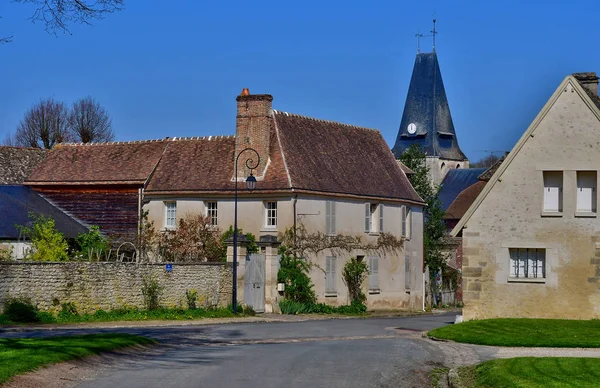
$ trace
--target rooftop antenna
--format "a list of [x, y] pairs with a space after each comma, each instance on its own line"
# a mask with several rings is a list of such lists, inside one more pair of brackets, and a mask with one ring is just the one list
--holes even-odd
[[433, 52], [437, 51], [436, 50], [435, 40], [436, 38], [436, 34], [438, 34], [437, 30], [436, 29], [436, 17], [434, 13], [433, 25], [433, 29], [431, 32], [431, 33], [433, 37]]
[[420, 33], [419, 28], [417, 34], [415, 34], [415, 37], [417, 37], [417, 54], [421, 53], [420, 52], [420, 40], [423, 36], [424, 38], [424, 34]]

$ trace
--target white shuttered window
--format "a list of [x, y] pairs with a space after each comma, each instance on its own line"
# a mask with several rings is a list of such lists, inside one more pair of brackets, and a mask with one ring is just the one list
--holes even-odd
[[563, 171], [543, 171], [544, 189], [544, 207], [543, 205], [544, 212], [562, 212], [562, 203], [563, 181]]
[[380, 232], [380, 233], [384, 231], [384, 204], [380, 204], [379, 207], [379, 228], [378, 232]]
[[326, 293], [336, 293], [336, 257], [332, 256], [326, 256]]
[[596, 171], [577, 171], [577, 205], [576, 212], [591, 213], [596, 212], [596, 195], [597, 175]]
[[405, 290], [410, 290], [410, 279], [411, 275], [410, 266], [410, 258], [409, 256], [405, 256]]
[[330, 200], [326, 201], [326, 234], [331, 235], [335, 235], [336, 233], [336, 202], [334, 201], [328, 201]]
[[369, 268], [370, 272], [369, 277], [369, 290], [379, 290], [380, 286], [379, 285], [379, 257], [373, 256], [369, 258]]

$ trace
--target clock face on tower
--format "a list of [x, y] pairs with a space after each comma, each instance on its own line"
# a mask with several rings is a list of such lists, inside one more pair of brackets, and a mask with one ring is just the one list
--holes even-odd
[[408, 133], [411, 134], [411, 135], [416, 133], [416, 125], [414, 123], [410, 123], [407, 128]]

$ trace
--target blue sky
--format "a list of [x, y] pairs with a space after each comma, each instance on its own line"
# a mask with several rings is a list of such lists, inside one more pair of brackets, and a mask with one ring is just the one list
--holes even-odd
[[[434, 9], [438, 20], [437, 51], [460, 146], [471, 160], [477, 160], [490, 151], [510, 150], [563, 78], [572, 72], [600, 71], [600, 51], [597, 47], [600, 28], [594, 13], [596, 1], [365, 1], [234, 1], [210, 2], [187, 0], [174, 1], [126, 0], [126, 9], [90, 26], [72, 26], [73, 35], [48, 36], [41, 24], [32, 24], [26, 19], [33, 11], [32, 6], [5, 1], [0, 5], [0, 36], [15, 35], [12, 43], [0, 46], [0, 139], [14, 130], [25, 111], [40, 98], [52, 97], [70, 103], [78, 97], [93, 95], [110, 112], [118, 141], [179, 136], [225, 135], [235, 133], [235, 97], [246, 86], [254, 93], [272, 93], [275, 109], [379, 129], [390, 146], [395, 142], [416, 52], [416, 31], [429, 32]], [[431, 51], [431, 39], [422, 39], [422, 51]]]

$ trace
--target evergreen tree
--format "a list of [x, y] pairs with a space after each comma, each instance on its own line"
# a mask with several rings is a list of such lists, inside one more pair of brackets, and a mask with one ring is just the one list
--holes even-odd
[[443, 220], [444, 212], [441, 207], [441, 202], [439, 199], [439, 186], [433, 186], [429, 178], [429, 169], [426, 163], [426, 154], [417, 144], [413, 144], [400, 156], [400, 161], [414, 172], [409, 178], [410, 182], [426, 204], [423, 214], [424, 218], [424, 258], [426, 266], [429, 268], [430, 280], [429, 282], [431, 294], [436, 294], [435, 274], [439, 272], [444, 265], [446, 260], [446, 256], [441, 249], [446, 243], [446, 227]]

